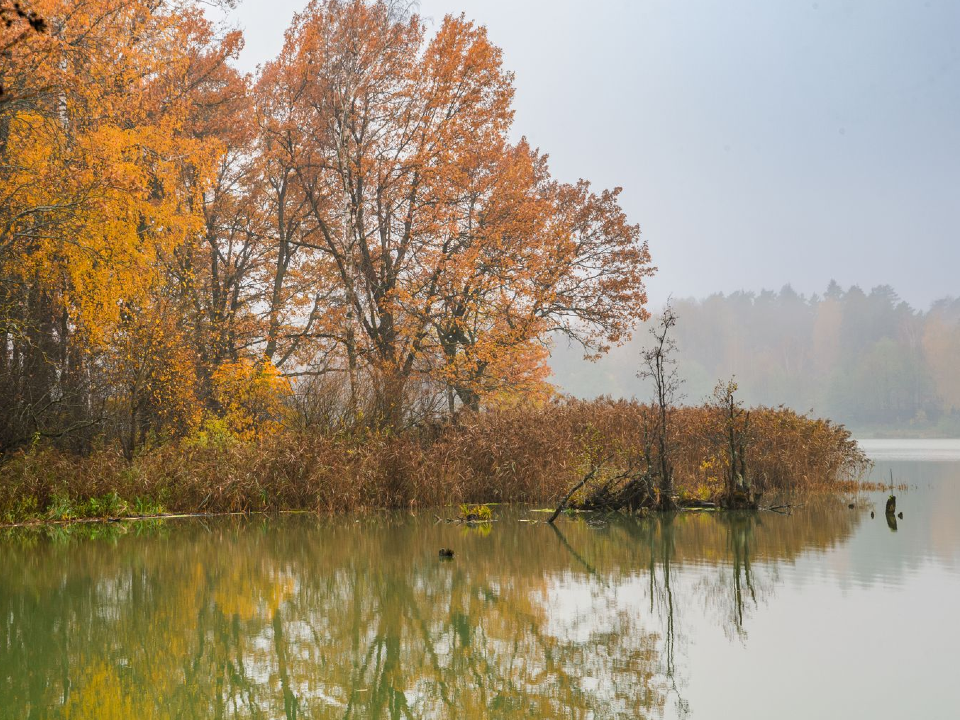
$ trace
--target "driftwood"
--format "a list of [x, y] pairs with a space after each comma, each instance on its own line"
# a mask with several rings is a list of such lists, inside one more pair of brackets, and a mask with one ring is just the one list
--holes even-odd
[[0, 524], [0, 529], [25, 528], [40, 528], [50, 526], [63, 526], [133, 522], [151, 520], [168, 520], [238, 516], [264, 515], [271, 514], [291, 514], [311, 511], [290, 510], [286, 511], [252, 511], [238, 511], [224, 512], [155, 514], [73, 518], [58, 520], [39, 518], [17, 523]]
[[493, 517], [481, 520], [474, 517], [469, 516], [465, 518], [447, 518], [434, 514], [436, 521], [451, 524], [457, 524], [473, 526], [484, 525], [498, 521], [498, 519]]
[[784, 505], [770, 506], [772, 507], [759, 508], [766, 511], [776, 512], [780, 514], [788, 515], [792, 514], [792, 509], [796, 507], [803, 507], [803, 504], [798, 505], [790, 504], [782, 504]]
[[652, 478], [647, 474], [641, 474], [628, 471], [611, 478], [588, 497], [583, 504], [584, 509], [608, 511], [635, 511], [643, 509], [650, 509], [656, 506], [656, 501], [653, 491], [654, 484]]
[[580, 482], [575, 485], [560, 502], [556, 509], [547, 522], [552, 525], [563, 510], [566, 505], [576, 492], [594, 477], [599, 469], [599, 466], [594, 466], [583, 478]]
[[719, 505], [715, 502], [696, 499], [689, 500], [683, 500], [678, 502], [679, 507], [686, 510], [697, 509], [719, 509]]
[[[658, 502], [655, 490], [657, 483], [656, 471], [648, 468], [646, 472], [631, 468], [596, 484], [577, 505], [577, 510], [607, 512], [634, 512], [658, 509], [665, 509]], [[761, 492], [754, 491], [742, 486], [730, 494], [711, 500], [693, 498], [679, 499], [672, 496], [669, 508], [681, 510], [767, 510], [789, 515], [789, 509], [796, 506], [787, 504], [773, 507], [760, 508]], [[551, 526], [567, 506], [573, 496], [595, 478], [605, 463], [593, 466], [589, 472], [567, 492], [547, 521]]]

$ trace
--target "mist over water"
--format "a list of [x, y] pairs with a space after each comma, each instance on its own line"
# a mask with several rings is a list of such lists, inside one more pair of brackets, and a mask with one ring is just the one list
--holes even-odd
[[[883, 285], [866, 292], [855, 286], [845, 289], [832, 282], [823, 294], [806, 297], [786, 287], [778, 292], [719, 294], [700, 300], [677, 300], [672, 304], [679, 318], [676, 329], [678, 370], [685, 381], [683, 390], [689, 403], [698, 403], [709, 396], [718, 380], [736, 379], [741, 397], [750, 405], [784, 405], [847, 424], [863, 436], [873, 434], [960, 437], [960, 315], [960, 300], [946, 298], [922, 312], [900, 299], [894, 289]], [[556, 340], [552, 362], [555, 383], [561, 391], [581, 397], [650, 397], [649, 389], [636, 377], [641, 349], [650, 337], [641, 325], [631, 341], [595, 363], [583, 362], [580, 353], [561, 338]]]

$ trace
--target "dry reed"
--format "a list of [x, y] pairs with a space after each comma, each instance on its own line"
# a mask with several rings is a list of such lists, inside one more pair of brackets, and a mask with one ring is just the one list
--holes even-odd
[[[255, 442], [232, 442], [203, 447], [188, 443], [172, 444], [145, 451], [128, 463], [117, 451], [102, 450], [84, 457], [38, 448], [13, 454], [0, 465], [0, 521], [10, 523], [29, 518], [66, 519], [79, 516], [166, 512], [240, 512], [302, 509], [327, 513], [379, 508], [436, 507], [465, 502], [517, 502], [548, 503], [556, 500], [595, 463], [605, 463], [613, 472], [648, 462], [644, 428], [649, 426], [650, 407], [635, 402], [602, 400], [560, 401], [537, 407], [522, 407], [462, 415], [456, 424], [396, 434], [365, 432], [361, 436], [290, 430]], [[753, 408], [747, 456], [748, 481], [760, 491], [786, 491], [838, 487], [862, 475], [868, 461], [843, 427], [801, 415], [783, 408]], [[709, 407], [683, 407], [673, 411], [669, 445], [678, 493], [708, 493], [721, 487], [727, 462], [715, 412]]]

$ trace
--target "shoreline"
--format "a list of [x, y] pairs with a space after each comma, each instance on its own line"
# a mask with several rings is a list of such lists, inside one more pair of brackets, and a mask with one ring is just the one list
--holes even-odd
[[[352, 515], [401, 514], [430, 514], [439, 522], [469, 526], [479, 526], [500, 520], [496, 516], [484, 521], [440, 516], [437, 512], [456, 505], [442, 505], [416, 508], [378, 507], [372, 506], [343, 511], [330, 511], [296, 508], [240, 511], [182, 512], [60, 519], [39, 517], [12, 523], [0, 523], [0, 531], [93, 525], [131, 524], [138, 522], [235, 517], [250, 518], [256, 516], [272, 517], [288, 515], [311, 515], [317, 518], [343, 518]], [[906, 484], [891, 485], [883, 483], [851, 481], [840, 483], [834, 488], [820, 488], [794, 491], [785, 495], [777, 495], [774, 504], [751, 507], [723, 506], [712, 501], [682, 500], [675, 498], [675, 509], [641, 508], [637, 510], [606, 510], [597, 508], [565, 507], [559, 514], [569, 516], [574, 515], [631, 518], [640, 519], [692, 513], [714, 513], [718, 514], [743, 513], [755, 514], [769, 512], [789, 515], [793, 509], [803, 507], [808, 500], [830, 496], [844, 503], [850, 494], [857, 496], [862, 492], [904, 492], [910, 489]], [[505, 506], [513, 510], [521, 510], [525, 507], [528, 514], [546, 514], [555, 512], [553, 508], [535, 506], [544, 504], [523, 502], [503, 503], [477, 503], [486, 507]], [[521, 521], [536, 524], [547, 524], [548, 520], [529, 519]]]

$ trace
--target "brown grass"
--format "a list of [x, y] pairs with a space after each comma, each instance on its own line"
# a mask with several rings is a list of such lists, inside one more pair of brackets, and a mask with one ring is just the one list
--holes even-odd
[[[117, 451], [103, 450], [84, 457], [39, 448], [9, 456], [0, 467], [0, 521], [9, 523], [29, 518], [68, 519], [72, 517], [142, 512], [239, 512], [302, 509], [327, 513], [377, 508], [436, 507], [464, 502], [554, 502], [594, 463], [603, 461], [613, 472], [645, 463], [643, 432], [651, 409], [633, 401], [561, 401], [537, 408], [524, 407], [465, 415], [457, 424], [396, 434], [376, 433], [349, 436], [290, 431], [252, 443], [229, 442], [205, 447], [184, 443], [151, 449], [128, 463]], [[751, 439], [747, 453], [747, 471], [753, 487], [767, 492], [837, 487], [861, 475], [868, 464], [845, 428], [781, 409], [759, 408], [751, 411]], [[703, 494], [720, 488], [726, 465], [722, 436], [717, 434], [716, 419], [709, 408], [680, 408], [675, 411], [670, 442], [678, 492]]]

